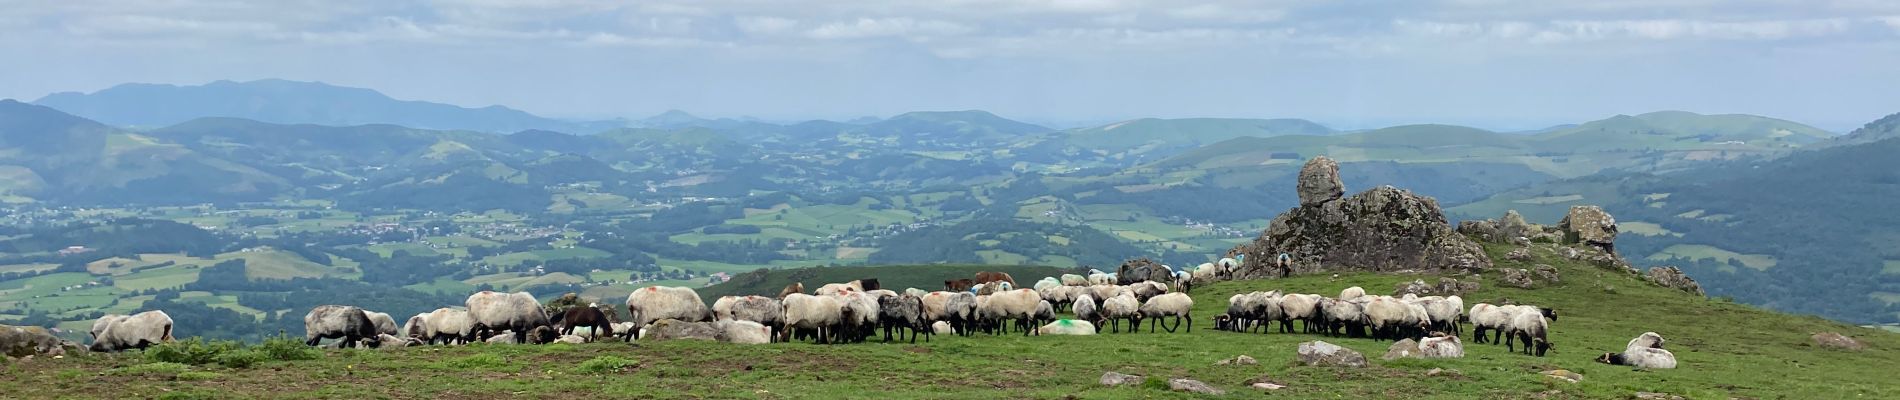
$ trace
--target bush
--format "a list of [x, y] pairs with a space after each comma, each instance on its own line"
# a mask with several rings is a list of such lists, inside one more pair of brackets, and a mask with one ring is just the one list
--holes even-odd
[[270, 360], [288, 361], [311, 360], [320, 358], [324, 354], [320, 351], [307, 345], [302, 341], [280, 333], [280, 334], [267, 338], [261, 343], [252, 348]]
[[241, 343], [233, 341], [206, 341], [201, 338], [193, 338], [166, 343], [148, 348], [144, 353], [145, 360], [152, 362], [165, 362], [192, 365], [202, 365], [217, 362], [218, 355], [242, 349]]
[[225, 367], [237, 369], [248, 368], [260, 362], [267, 360], [267, 356], [263, 353], [255, 350], [247, 349], [241, 349], [227, 352], [217, 355], [215, 358], [216, 363]]
[[607, 356], [599, 356], [581, 363], [576, 369], [581, 373], [596, 374], [616, 372], [621, 372], [638, 364], [636, 361], [629, 359], [609, 355]]

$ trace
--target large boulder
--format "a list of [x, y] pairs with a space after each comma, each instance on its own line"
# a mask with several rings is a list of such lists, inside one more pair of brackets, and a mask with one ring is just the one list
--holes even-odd
[[1301, 342], [1297, 348], [1298, 360], [1306, 366], [1329, 366], [1362, 367], [1366, 366], [1367, 361], [1365, 356], [1359, 352], [1323, 341]]
[[1153, 281], [1166, 283], [1171, 282], [1173, 277], [1171, 272], [1161, 264], [1144, 257], [1126, 261], [1117, 268], [1117, 284], [1124, 285], [1147, 281]]
[[1339, 199], [1344, 195], [1344, 186], [1339, 174], [1339, 163], [1325, 156], [1318, 156], [1308, 161], [1302, 168], [1299, 174], [1297, 184], [1297, 193], [1301, 206], [1316, 205]]
[[51, 330], [42, 327], [32, 326], [19, 327], [6, 325], [0, 325], [0, 355], [11, 357], [22, 357], [40, 355], [49, 356], [62, 355], [68, 352], [77, 352], [81, 350], [80, 345], [58, 338]]
[[1618, 231], [1615, 219], [1608, 213], [1598, 206], [1579, 205], [1572, 206], [1566, 215], [1560, 222], [1558, 227], [1564, 234], [1564, 244], [1585, 244], [1597, 247], [1614, 254], [1614, 244]]
[[1529, 289], [1535, 287], [1535, 281], [1533, 280], [1529, 271], [1524, 269], [1514, 269], [1506, 268], [1501, 271], [1500, 283], [1506, 286], [1524, 289]]
[[1838, 349], [1854, 351], [1858, 351], [1866, 349], [1865, 345], [1854, 339], [1834, 332], [1825, 332], [1812, 335], [1811, 339], [1815, 341], [1817, 345], [1824, 347]]
[[[1259, 238], [1230, 250], [1229, 255], [1245, 255], [1235, 275], [1236, 279], [1272, 278], [1298, 273], [1346, 270], [1385, 272], [1406, 270], [1447, 271], [1474, 271], [1490, 268], [1491, 262], [1477, 243], [1458, 233], [1448, 223], [1435, 199], [1387, 185], [1336, 200], [1302, 205], [1277, 216]], [[1284, 254], [1289, 262], [1278, 262]]]
[[684, 339], [707, 340], [718, 340], [722, 331], [715, 323], [707, 322], [687, 322], [671, 319], [665, 319], [652, 323], [641, 338], [650, 338], [654, 340], [669, 340]]
[[1403, 358], [1418, 357], [1421, 353], [1418, 343], [1412, 339], [1407, 338], [1393, 343], [1385, 354], [1381, 358], [1388, 361]]
[[1662, 266], [1649, 269], [1646, 275], [1647, 279], [1661, 286], [1680, 290], [1702, 296], [1707, 296], [1696, 281], [1689, 277], [1677, 267], [1671, 266]]

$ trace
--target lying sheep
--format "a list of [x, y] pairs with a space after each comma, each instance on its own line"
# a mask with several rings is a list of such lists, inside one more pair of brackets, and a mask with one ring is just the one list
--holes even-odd
[[545, 343], [556, 338], [550, 327], [548, 334], [531, 338], [527, 334], [538, 327], [550, 326], [551, 322], [537, 299], [528, 293], [503, 293], [488, 291], [483, 291], [471, 295], [466, 301], [468, 312], [473, 322], [472, 329], [475, 335], [482, 338], [503, 331], [513, 332], [517, 343]]
[[764, 344], [772, 342], [772, 329], [765, 325], [751, 321], [734, 319], [736, 320], [718, 321], [714, 323], [719, 330], [717, 340], [728, 343], [743, 344]]
[[1677, 362], [1672, 352], [1664, 349], [1654, 348], [1633, 348], [1621, 353], [1606, 353], [1598, 358], [1596, 361], [1613, 365], [1624, 365], [1650, 369], [1672, 369], [1676, 367]]
[[1659, 349], [1663, 348], [1664, 340], [1660, 335], [1654, 332], [1645, 332], [1627, 343], [1626, 349], [1643, 348], [1655, 348]]
[[445, 344], [466, 344], [475, 338], [473, 327], [473, 320], [467, 311], [448, 308], [440, 308], [427, 314], [426, 318], [428, 322], [421, 338], [429, 344], [435, 344], [439, 341]]
[[1534, 347], [1535, 355], [1541, 357], [1553, 346], [1548, 339], [1549, 321], [1539, 312], [1534, 308], [1520, 308], [1507, 325], [1504, 332], [1507, 349], [1514, 352], [1513, 338], [1523, 343], [1525, 354], [1531, 354]]
[[[643, 326], [662, 319], [674, 319], [686, 322], [702, 322], [711, 320], [712, 315], [697, 293], [692, 288], [651, 286], [645, 288], [637, 289], [630, 293], [625, 303], [636, 326]], [[628, 336], [628, 341], [637, 340], [639, 334], [636, 330], [633, 335]]]
[[936, 321], [931, 326], [932, 331], [936, 334], [955, 334], [954, 328], [946, 321]]
[[100, 327], [97, 320], [94, 327], [98, 332], [89, 348], [93, 352], [114, 352], [132, 349], [145, 349], [149, 346], [174, 340], [173, 335], [174, 321], [164, 311], [152, 310], [128, 316], [112, 316], [102, 317], [100, 321], [105, 322], [105, 326]]
[[1365, 295], [1366, 293], [1364, 289], [1358, 286], [1355, 286], [1343, 289], [1337, 299], [1343, 301], [1350, 301]]
[[390, 314], [365, 310], [365, 313], [375, 326], [376, 331], [380, 335], [394, 335], [400, 332], [398, 326]]
[[1054, 321], [1036, 328], [1037, 335], [1093, 335], [1097, 333], [1098, 329], [1093, 323], [1083, 320], [1077, 320], [1063, 319]]
[[829, 335], [830, 331], [836, 329], [843, 320], [842, 303], [832, 296], [817, 296], [794, 293], [785, 297], [782, 301], [785, 329], [781, 334], [781, 341], [789, 341], [800, 336], [814, 337], [818, 343], [830, 343]]
[[1102, 312], [1102, 318], [1107, 319], [1111, 324], [1111, 332], [1119, 332], [1119, 322], [1124, 319], [1130, 321], [1131, 327], [1129, 332], [1133, 332], [1138, 328], [1142, 315], [1140, 311], [1141, 303], [1137, 301], [1132, 293], [1124, 292], [1116, 296], [1103, 301]]
[[576, 344], [584, 344], [590, 342], [587, 338], [582, 336], [569, 334], [571, 335], [563, 335], [556, 339], [553, 343]]
[[355, 348], [359, 341], [366, 341], [371, 349], [380, 346], [380, 340], [374, 324], [363, 310], [355, 306], [323, 305], [312, 309], [304, 318], [306, 330], [306, 345], [317, 346], [322, 339], [342, 339], [339, 348]]
[[1155, 296], [1144, 303], [1139, 310], [1143, 318], [1151, 321], [1149, 327], [1153, 333], [1155, 325], [1161, 325], [1161, 318], [1171, 316], [1175, 318], [1173, 326], [1163, 327], [1172, 334], [1181, 324], [1183, 319], [1186, 319], [1187, 327], [1186, 331], [1191, 333], [1192, 327], [1191, 309], [1193, 305], [1193, 299], [1184, 293], [1168, 293]]
[[1422, 357], [1429, 358], [1460, 358], [1464, 357], [1464, 351], [1460, 339], [1455, 336], [1441, 336], [1424, 338], [1418, 341], [1418, 345], [1420, 349]]

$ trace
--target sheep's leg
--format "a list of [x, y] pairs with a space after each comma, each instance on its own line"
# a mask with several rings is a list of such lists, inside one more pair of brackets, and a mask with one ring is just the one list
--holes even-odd
[[1192, 324], [1192, 320], [1191, 313], [1188, 313], [1183, 315], [1186, 320], [1187, 326], [1187, 332], [1191, 334], [1193, 322]]

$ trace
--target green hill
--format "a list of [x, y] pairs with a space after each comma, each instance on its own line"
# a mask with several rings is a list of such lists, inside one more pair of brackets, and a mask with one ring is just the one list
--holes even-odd
[[972, 278], [978, 271], [991, 271], [1008, 273], [1021, 285], [1026, 286], [1043, 277], [1075, 272], [1059, 268], [1038, 266], [936, 264], [932, 265], [898, 265], [855, 267], [823, 267], [761, 270], [738, 274], [731, 281], [696, 290], [709, 302], [722, 296], [735, 295], [752, 295], [775, 296], [786, 286], [796, 282], [805, 283], [808, 292], [825, 283], [839, 283], [868, 278], [878, 278], [883, 288], [902, 292], [906, 287], [934, 291], [943, 290], [943, 280]]
[[1331, 129], [1307, 120], [1297, 119], [1184, 118], [1180, 119], [1143, 118], [1094, 127], [1069, 131], [1066, 139], [1071, 146], [1113, 152], [1138, 150], [1142, 147], [1171, 148], [1199, 146], [1242, 137], [1266, 137], [1286, 135], [1327, 135], [1335, 132]]
[[[1468, 304], [1504, 298], [1558, 309], [1550, 337], [1556, 346], [1546, 358], [1510, 353], [1501, 346], [1466, 342], [1466, 358], [1379, 360], [1388, 343], [1300, 334], [1248, 334], [1214, 331], [1208, 318], [1225, 310], [1225, 298], [1239, 292], [1275, 289], [1330, 294], [1353, 284], [1381, 293], [1402, 282], [1435, 276], [1350, 274], [1298, 276], [1290, 279], [1224, 282], [1196, 289], [1193, 333], [1128, 333], [1091, 336], [940, 336], [912, 345], [862, 344], [829, 346], [800, 343], [743, 346], [697, 341], [643, 342], [635, 346], [614, 342], [581, 345], [428, 347], [375, 351], [328, 351], [316, 360], [264, 362], [244, 368], [153, 363], [135, 354], [38, 359], [6, 365], [9, 379], [0, 382], [0, 398], [95, 397], [289, 397], [450, 397], [537, 396], [832, 398], [874, 393], [883, 398], [941, 398], [947, 395], [1012, 398], [1199, 398], [1167, 390], [1166, 378], [1193, 378], [1228, 391], [1227, 397], [1259, 396], [1247, 383], [1260, 378], [1287, 386], [1268, 395], [1293, 398], [1542, 398], [1627, 399], [1637, 392], [1660, 392], [1694, 398], [1896, 398], [1900, 392], [1887, 367], [1900, 362], [1900, 335], [1811, 318], [1780, 314], [1654, 286], [1623, 273], [1579, 265], [1541, 249], [1529, 263], [1504, 260], [1505, 246], [1488, 249], [1503, 267], [1522, 268], [1538, 263], [1557, 266], [1563, 283], [1537, 290], [1502, 289], [1489, 273], [1482, 290], [1464, 296]], [[1662, 334], [1681, 363], [1679, 369], [1644, 371], [1593, 362], [1600, 353], [1618, 350], [1631, 338], [1647, 330]], [[1370, 359], [1366, 368], [1304, 367], [1293, 360], [1298, 342], [1323, 340], [1362, 352]], [[1841, 331], [1871, 347], [1855, 353], [1818, 347], [1807, 336], [1816, 331]], [[1147, 376], [1148, 384], [1105, 388], [1096, 381], [1107, 370]], [[1579, 383], [1551, 381], [1538, 372], [1563, 368], [1585, 376]], [[1257, 357], [1259, 365], [1215, 365], [1238, 355]], [[948, 267], [960, 274], [981, 266]], [[858, 273], [878, 270], [827, 268]], [[197, 328], [180, 326], [180, 336]]]

